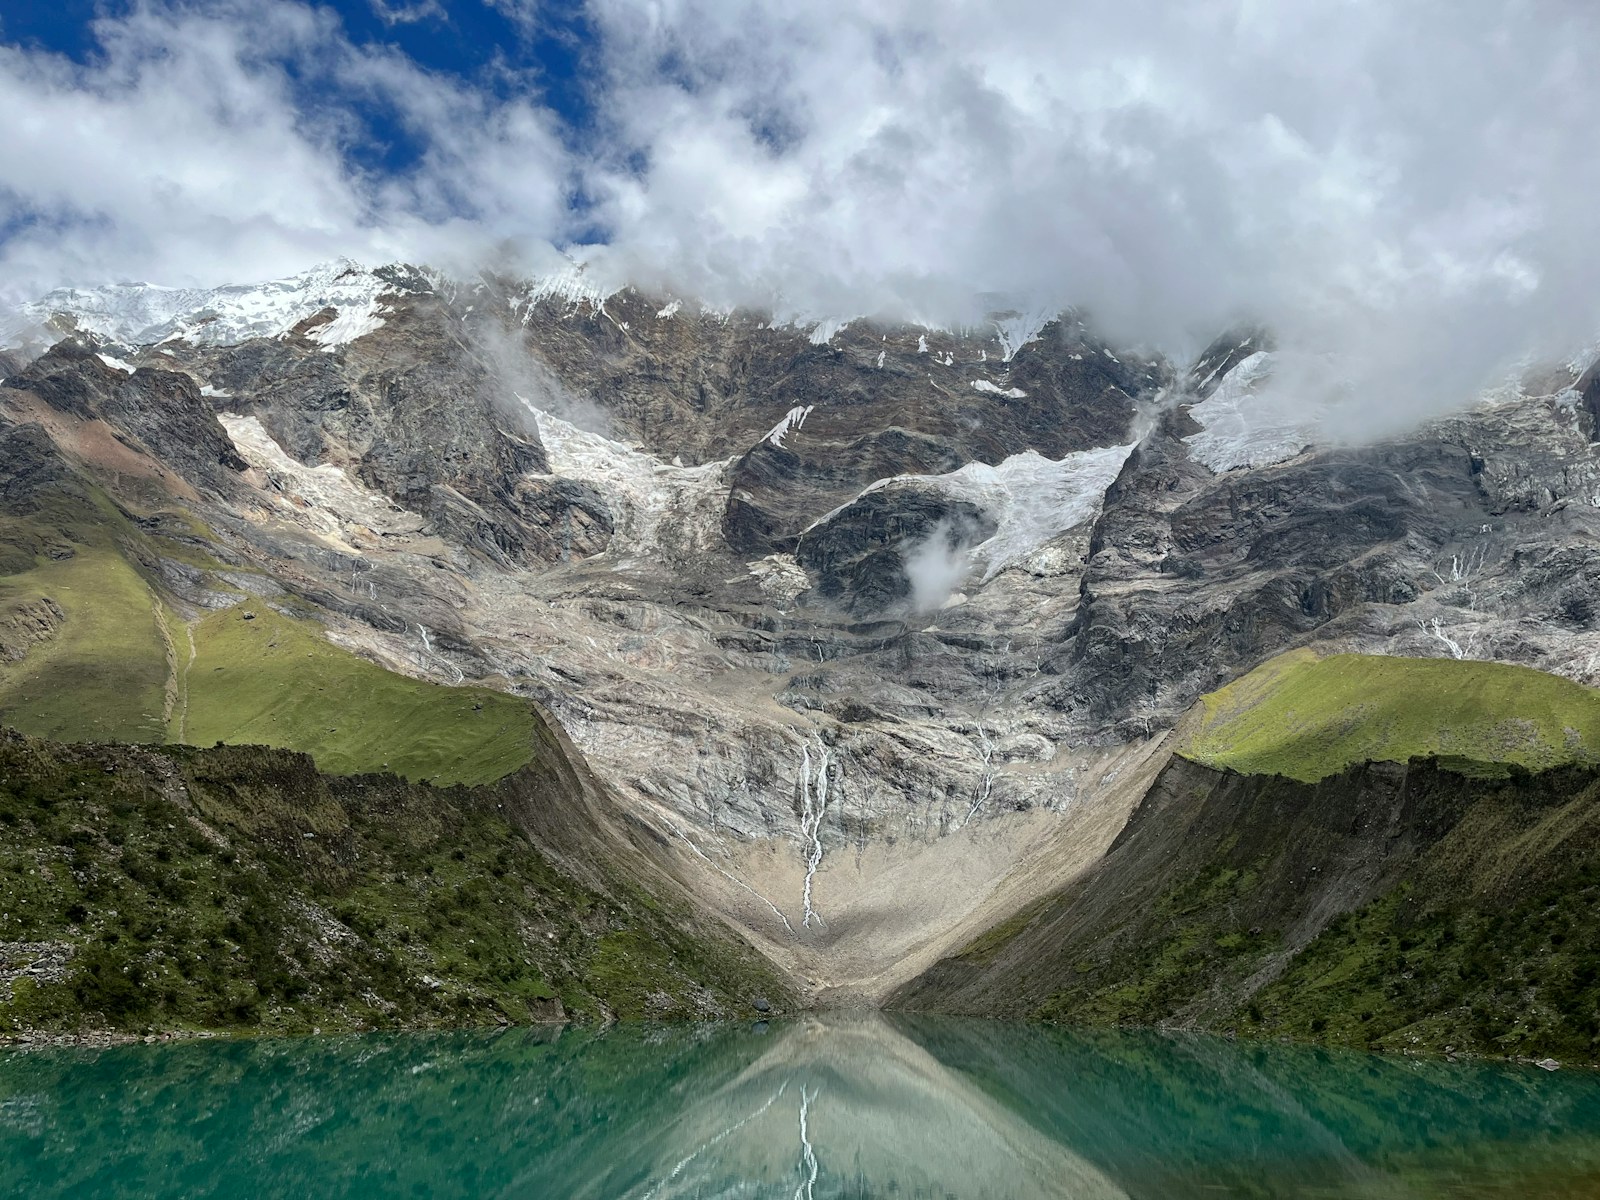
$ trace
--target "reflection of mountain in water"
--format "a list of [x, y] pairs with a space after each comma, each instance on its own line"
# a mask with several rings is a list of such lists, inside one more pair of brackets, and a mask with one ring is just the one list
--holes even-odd
[[[679, 1114], [640, 1142], [637, 1153], [654, 1162], [650, 1181], [625, 1193], [636, 1200], [737, 1196], [826, 1198], [880, 1196], [1023, 1200], [1048, 1197], [1121, 1197], [1126, 1193], [1065, 1146], [1048, 1137], [939, 1062], [880, 1017], [835, 1017], [802, 1021], [773, 1032], [771, 1048], [734, 1077], [702, 1096], [689, 1097]], [[615, 1196], [603, 1180], [576, 1196]]]
[[1227, 1197], [1591, 1197], [1600, 1194], [1600, 1078], [1591, 1072], [1387, 1059], [1358, 1054], [1142, 1032], [1081, 1032], [987, 1021], [832, 1016], [758, 1029], [736, 1026], [515, 1030], [497, 1034], [389, 1035], [0, 1054], [0, 1180], [26, 1195], [508, 1198], [535, 1200], [838, 1200], [842, 1198], [1128, 1197], [1173, 1200]]

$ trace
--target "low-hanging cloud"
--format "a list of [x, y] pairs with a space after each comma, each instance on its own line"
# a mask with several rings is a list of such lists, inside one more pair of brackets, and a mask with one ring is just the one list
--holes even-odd
[[944, 605], [970, 574], [972, 541], [970, 529], [947, 520], [937, 522], [922, 540], [908, 542], [900, 547], [904, 575], [909, 588], [908, 603], [910, 612], [917, 614], [933, 613]]
[[[1202, 0], [1185, 6], [1150, 0], [1001, 0], [989, 5], [878, 0], [774, 6], [747, 0], [589, 0], [592, 128], [566, 130], [537, 93], [430, 74], [392, 50], [353, 46], [327, 11], [280, 0], [261, 5], [147, 5], [96, 25], [104, 53], [87, 66], [1, 46], [0, 289], [130, 277], [208, 283], [283, 272], [335, 253], [463, 265], [561, 244], [611, 278], [802, 316], [886, 315], [951, 325], [1005, 306], [1082, 305], [1108, 335], [1183, 355], [1234, 321], [1269, 325], [1286, 355], [1274, 386], [1337, 404], [1347, 426], [1369, 431], [1461, 402], [1519, 357], [1569, 352], [1600, 334], [1600, 249], [1591, 210], [1600, 188], [1600, 78], [1588, 61], [1600, 39], [1600, 8], [1585, 0]], [[423, 150], [390, 175], [363, 165], [359, 105], [381, 105]]]

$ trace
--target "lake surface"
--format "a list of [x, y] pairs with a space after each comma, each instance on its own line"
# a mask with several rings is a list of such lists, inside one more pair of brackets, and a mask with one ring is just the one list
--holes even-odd
[[1036, 1197], [1588, 1197], [1600, 1195], [1600, 1073], [1384, 1059], [1354, 1054], [1143, 1033], [1084, 1032], [976, 1021], [827, 1017], [749, 1026], [535, 1030], [0, 1052], [0, 1192], [29, 1196], [452, 1197], [609, 1198], [867, 1197], [1031, 1200]]

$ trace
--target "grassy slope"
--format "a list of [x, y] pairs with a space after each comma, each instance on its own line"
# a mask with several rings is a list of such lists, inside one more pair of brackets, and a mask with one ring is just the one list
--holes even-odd
[[386, 776], [324, 777], [304, 757], [253, 747], [142, 749], [45, 743], [0, 731], [0, 976], [39, 956], [28, 944], [63, 943], [72, 953], [61, 976], [0, 981], [0, 1029], [215, 1028], [276, 1032], [540, 1020], [558, 1016], [684, 1017], [746, 1011], [752, 995], [786, 1003], [786, 989], [759, 955], [720, 932], [693, 931], [689, 916], [621, 881], [598, 888], [574, 880], [543, 855], [506, 816], [529, 805], [568, 804], [558, 777], [527, 770], [491, 787], [439, 789]]
[[[292, 619], [258, 603], [210, 614], [191, 629], [197, 656], [180, 674], [179, 713], [186, 711], [184, 741], [199, 746], [219, 742], [266, 745], [308, 752], [327, 772], [356, 773], [385, 769], [411, 779], [426, 779], [439, 784], [492, 782], [523, 765], [530, 758], [534, 717], [527, 702], [499, 691], [474, 687], [449, 688], [397, 675], [329, 643], [314, 622]], [[179, 641], [179, 658], [187, 656], [187, 645]]]
[[1199, 724], [1179, 752], [1207, 765], [1252, 774], [1278, 774], [1310, 782], [1362, 761], [1404, 761], [1415, 756], [1436, 756], [1485, 764], [1513, 764], [1537, 770], [1572, 762], [1600, 760], [1600, 693], [1562, 678], [1528, 668], [1485, 662], [1350, 655], [1319, 658], [1304, 649], [1277, 657], [1229, 686], [1203, 698]]
[[[330, 643], [313, 620], [295, 618], [242, 595], [239, 607], [202, 616], [189, 627], [132, 564], [131, 547], [146, 557], [178, 557], [203, 570], [218, 567], [191, 546], [172, 544], [136, 527], [100, 491], [88, 490], [80, 497], [53, 495], [47, 507], [26, 516], [0, 516], [0, 619], [47, 596], [67, 614], [55, 636], [33, 647], [21, 662], [0, 662], [0, 724], [56, 740], [260, 744], [308, 752], [328, 771], [350, 773], [384, 770], [441, 784], [490, 782], [530, 761], [536, 717], [527, 703], [492, 689], [443, 687], [395, 674]], [[237, 591], [219, 579], [215, 591]]]
[[137, 573], [110, 547], [87, 547], [62, 562], [49, 560], [19, 575], [0, 577], [0, 613], [45, 596], [54, 600], [67, 615], [57, 636], [35, 647], [20, 663], [0, 664], [0, 723], [50, 738], [149, 742], [162, 740], [164, 695], [170, 671], [149, 589]]

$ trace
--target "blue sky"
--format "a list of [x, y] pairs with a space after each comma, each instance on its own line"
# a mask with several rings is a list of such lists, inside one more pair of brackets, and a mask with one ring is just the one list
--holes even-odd
[[[584, 74], [591, 69], [594, 34], [582, 4], [566, 0], [538, 0], [537, 5], [510, 0], [501, 3], [398, 0], [337, 0], [320, 6], [336, 14], [346, 37], [356, 46], [392, 48], [425, 69], [502, 97], [516, 90], [534, 94], [559, 118], [566, 138], [577, 146], [592, 126], [592, 83]], [[0, 6], [0, 41], [62, 55], [87, 65], [101, 48], [93, 24], [98, 19], [115, 20], [139, 7], [128, 0], [55, 0], [51, 3], [16, 3]], [[413, 165], [421, 147], [389, 113], [377, 106], [362, 106], [362, 114], [370, 124], [367, 141], [353, 150], [359, 161], [388, 170], [401, 170]]]
[[982, 319], [994, 304], [1087, 307], [1110, 335], [1181, 352], [1237, 319], [1265, 320], [1303, 364], [1303, 385], [1423, 407], [1458, 397], [1517, 355], [1567, 346], [1600, 333], [1600, 245], [1591, 210], [1600, 189], [1600, 75], [1591, 68], [1600, 10], [1591, 0], [1200, 0], [807, 0], [341, 0], [0, 1], [0, 304], [57, 286], [127, 279], [210, 285], [283, 275], [335, 256], [536, 273], [582, 265], [594, 280], [806, 317], [893, 316], [947, 324]]

